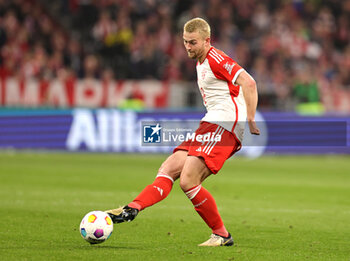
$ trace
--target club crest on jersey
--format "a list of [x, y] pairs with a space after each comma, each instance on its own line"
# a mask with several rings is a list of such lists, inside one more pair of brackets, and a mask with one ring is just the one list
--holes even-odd
[[228, 72], [231, 76], [231, 74], [232, 70], [235, 65], [233, 62], [233, 64], [229, 64], [229, 62], [226, 62], [223, 66]]

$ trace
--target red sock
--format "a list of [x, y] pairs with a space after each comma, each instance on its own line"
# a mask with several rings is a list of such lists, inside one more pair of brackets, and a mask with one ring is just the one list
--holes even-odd
[[217, 234], [221, 236], [227, 237], [229, 234], [225, 227], [221, 218], [218, 211], [217, 206], [214, 199], [210, 193], [200, 185], [198, 185], [185, 192], [187, 196], [192, 202], [195, 208], [195, 209], [202, 218], [211, 229], [212, 229], [213, 233]]
[[168, 176], [162, 173], [159, 173], [156, 178], [154, 182], [150, 185], [146, 186], [144, 189], [128, 206], [142, 210], [147, 207], [151, 206], [156, 203], [166, 198], [170, 192], [172, 188], [174, 182], [171, 177]]

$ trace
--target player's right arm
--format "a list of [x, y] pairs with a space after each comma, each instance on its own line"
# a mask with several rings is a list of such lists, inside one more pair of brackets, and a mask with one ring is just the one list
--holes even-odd
[[260, 131], [256, 125], [255, 118], [255, 114], [257, 106], [258, 100], [258, 95], [257, 90], [256, 83], [252, 76], [248, 73], [246, 71], [242, 71], [237, 78], [235, 82], [235, 84], [237, 84], [241, 86], [246, 104], [247, 108], [247, 119], [251, 134], [259, 135]]

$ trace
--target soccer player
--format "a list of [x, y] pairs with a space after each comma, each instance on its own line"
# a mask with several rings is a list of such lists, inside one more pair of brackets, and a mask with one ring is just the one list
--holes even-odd
[[257, 90], [255, 81], [241, 66], [221, 51], [211, 46], [210, 39], [210, 26], [206, 21], [200, 18], [195, 18], [190, 20], [184, 25], [183, 42], [189, 58], [198, 60], [196, 64], [198, 84], [207, 111], [194, 135], [203, 135], [207, 133], [213, 133], [220, 136], [222, 140], [202, 142], [195, 139], [186, 141], [174, 149], [173, 153], [163, 162], [153, 183], [149, 185], [129, 204], [120, 208], [106, 211], [111, 217], [114, 223], [118, 223], [133, 220], [139, 212], [166, 198], [170, 192], [175, 181], [180, 178], [180, 186], [186, 195], [192, 202], [196, 211], [212, 231], [211, 238], [198, 246], [230, 246], [234, 243], [231, 235], [226, 229], [219, 213], [213, 196], [202, 186], [202, 182], [209, 176], [218, 172], [222, 167], [225, 161], [241, 148], [245, 123], [247, 121], [251, 133], [257, 135], [261, 134], [254, 120], [257, 104]]

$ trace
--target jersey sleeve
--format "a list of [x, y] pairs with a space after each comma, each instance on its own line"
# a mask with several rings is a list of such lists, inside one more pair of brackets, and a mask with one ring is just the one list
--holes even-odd
[[223, 80], [228, 82], [232, 82], [232, 84], [235, 84], [235, 82], [239, 75], [244, 69], [233, 60], [231, 58], [218, 55], [214, 56], [214, 54], [209, 54], [210, 57], [209, 62], [211, 68], [213, 72], [217, 79]]

